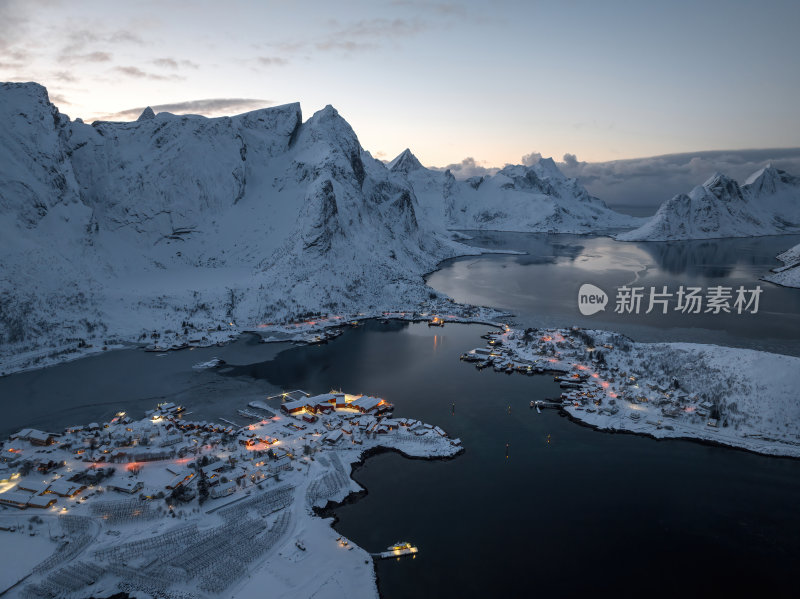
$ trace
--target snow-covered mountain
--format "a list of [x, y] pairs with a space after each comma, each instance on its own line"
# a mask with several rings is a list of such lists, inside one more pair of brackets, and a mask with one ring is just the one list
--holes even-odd
[[452, 240], [448, 227], [540, 231], [588, 232], [611, 226], [633, 226], [637, 220], [616, 214], [559, 171], [550, 159], [531, 166], [508, 166], [495, 176], [459, 182], [450, 174], [425, 169], [408, 150], [387, 166], [364, 151], [349, 124], [330, 105], [304, 122], [298, 103], [263, 109], [231, 117], [211, 118], [144, 111], [135, 122], [84, 122], [70, 119], [50, 103], [45, 88], [35, 83], [0, 83], [0, 360], [8, 367], [9, 356], [42, 356], [42, 349], [67, 351], [79, 344], [158, 339], [162, 342], [199, 337], [224, 327], [232, 331], [291, 318], [307, 312], [346, 313], [420, 307], [435, 296], [421, 278], [445, 258], [479, 252]]
[[617, 213], [607, 207], [603, 201], [590, 195], [575, 179], [569, 179], [562, 174], [551, 158], [542, 159], [532, 166], [508, 165], [493, 176], [475, 177], [458, 182], [449, 170], [443, 172], [426, 168], [407, 148], [386, 166], [392, 171], [403, 176], [412, 188], [425, 218], [445, 228], [458, 229], [481, 229], [519, 231], [587, 233], [614, 228], [636, 227], [645, 220]]
[[741, 187], [736, 181], [718, 173], [686, 194], [679, 194], [663, 203], [655, 215], [640, 228], [617, 235], [617, 239], [625, 241], [643, 240], [648, 241], [741, 237], [795, 233], [800, 232], [800, 179], [768, 165], [750, 176]]
[[73, 345], [80, 339], [138, 339], [153, 331], [188, 329], [189, 337], [232, 322], [250, 326], [311, 311], [337, 312], [419, 305], [431, 292], [420, 277], [444, 258], [474, 252], [418, 218], [413, 191], [406, 182], [364, 151], [349, 124], [330, 105], [303, 122], [298, 103], [215, 119], [145, 111], [137, 121], [124, 123], [71, 121], [49, 102], [46, 90], [37, 84], [0, 84], [0, 283], [0, 356], [51, 346]]

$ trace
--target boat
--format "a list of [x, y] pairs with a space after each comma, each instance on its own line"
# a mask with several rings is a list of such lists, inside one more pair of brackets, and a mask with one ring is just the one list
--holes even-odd
[[418, 548], [411, 545], [411, 542], [398, 542], [389, 546], [386, 551], [380, 553], [380, 557], [384, 559], [399, 557], [406, 555], [413, 555], [418, 553]]

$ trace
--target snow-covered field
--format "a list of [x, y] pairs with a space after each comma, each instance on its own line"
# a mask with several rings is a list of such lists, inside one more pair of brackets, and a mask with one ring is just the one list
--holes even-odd
[[228, 423], [193, 422], [181, 417], [178, 406], [163, 404], [139, 421], [120, 413], [111, 422], [72, 427], [55, 435], [25, 428], [4, 443], [0, 507], [0, 545], [5, 560], [0, 594], [22, 579], [6, 596], [31, 598], [104, 596], [120, 592], [170, 598], [261, 595], [266, 588], [273, 597], [378, 597], [371, 555], [334, 532], [331, 519], [319, 518], [313, 510], [361, 489], [350, 477], [352, 465], [370, 451], [385, 447], [413, 457], [448, 458], [461, 452], [460, 441], [449, 438], [443, 429], [414, 420], [390, 418], [391, 405], [383, 399], [337, 393], [311, 397], [299, 392], [292, 392], [252, 404], [238, 415], [250, 414], [251, 424], [239, 427]]
[[500, 369], [510, 368], [524, 371], [528, 368], [558, 372], [564, 391], [561, 397], [552, 399], [576, 419], [601, 429], [627, 431], [663, 438], [687, 438], [700, 439], [766, 454], [800, 457], [800, 358], [745, 349], [686, 343], [635, 343], [619, 334], [603, 331], [576, 329], [509, 329], [496, 337], [491, 364]]

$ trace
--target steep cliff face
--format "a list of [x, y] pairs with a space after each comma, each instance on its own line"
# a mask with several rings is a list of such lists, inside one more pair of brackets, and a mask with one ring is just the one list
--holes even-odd
[[552, 159], [542, 159], [532, 166], [508, 165], [493, 176], [477, 177], [458, 182], [449, 171], [442, 172], [424, 168], [408, 149], [386, 165], [390, 170], [407, 181], [413, 190], [426, 219], [448, 228], [504, 230], [508, 231], [589, 233], [610, 229], [639, 226], [644, 220], [617, 213], [607, 207], [604, 202], [592, 196], [574, 179], [568, 179], [560, 171]]
[[0, 159], [0, 261], [0, 355], [73, 343], [80, 339], [136, 339], [153, 330], [180, 329], [183, 323], [196, 331], [233, 321], [253, 326], [310, 310], [351, 311], [418, 303], [428, 294], [420, 275], [448, 256], [475, 251], [451, 242], [446, 234], [416, 217], [416, 200], [410, 186], [363, 150], [349, 124], [330, 105], [303, 123], [298, 103], [215, 119], [145, 111], [138, 121], [126, 123], [72, 121], [48, 102], [46, 90], [35, 84], [0, 85]]
[[724, 175], [717, 173], [700, 186], [695, 187], [689, 194], [679, 194], [664, 202], [650, 220], [637, 229], [618, 235], [618, 239], [627, 241], [642, 240], [648, 241], [734, 237], [786, 234], [800, 232], [800, 179], [769, 166], [751, 175], [742, 186]]

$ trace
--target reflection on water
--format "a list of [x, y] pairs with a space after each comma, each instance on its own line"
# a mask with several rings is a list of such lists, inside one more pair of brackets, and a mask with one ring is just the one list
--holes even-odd
[[[416, 559], [376, 561], [382, 597], [504, 597], [597, 595], [600, 589], [646, 589], [645, 596], [685, 594], [719, 596], [758, 588], [762, 597], [794, 585], [794, 564], [800, 552], [800, 516], [795, 502], [800, 493], [800, 461], [777, 459], [683, 441], [658, 441], [634, 435], [600, 433], [574, 423], [553, 410], [531, 411], [529, 401], [559, 395], [560, 389], [550, 376], [503, 375], [459, 361], [458, 355], [482, 342], [478, 337], [487, 327], [447, 324], [443, 330], [415, 324], [369, 322], [325, 346], [290, 348], [271, 361], [232, 369], [230, 375], [262, 377], [275, 386], [323, 392], [333, 387], [383, 396], [394, 403], [396, 417], [411, 417], [442, 426], [451, 436], [461, 438], [466, 452], [450, 461], [409, 460], [391, 452], [368, 459], [355, 476], [369, 491], [355, 503], [336, 508], [336, 530], [369, 551], [377, 551], [398, 540], [408, 540], [421, 549]], [[736, 572], [735, 576], [709, 576], [709, 572]]]
[[[481, 232], [469, 242], [475, 246], [512, 251], [525, 251], [525, 255], [490, 254], [447, 261], [428, 277], [428, 285], [460, 301], [504, 308], [514, 313], [519, 323], [528, 326], [583, 326], [618, 330], [640, 341], [692, 341], [744, 347], [800, 355], [800, 290], [783, 288], [759, 279], [779, 264], [774, 256], [800, 241], [800, 236], [648, 243], [620, 243], [609, 238], [565, 235]], [[672, 310], [665, 315], [658, 312], [622, 315], [614, 313], [616, 289], [624, 285], [661, 288], [665, 284], [673, 294], [681, 285], [708, 288], [720, 285], [737, 289], [740, 285], [752, 290], [758, 284], [763, 288], [759, 314], [685, 314]], [[577, 292], [582, 283], [591, 283], [605, 290], [611, 299], [605, 311], [592, 316], [582, 316], [577, 310]]]

